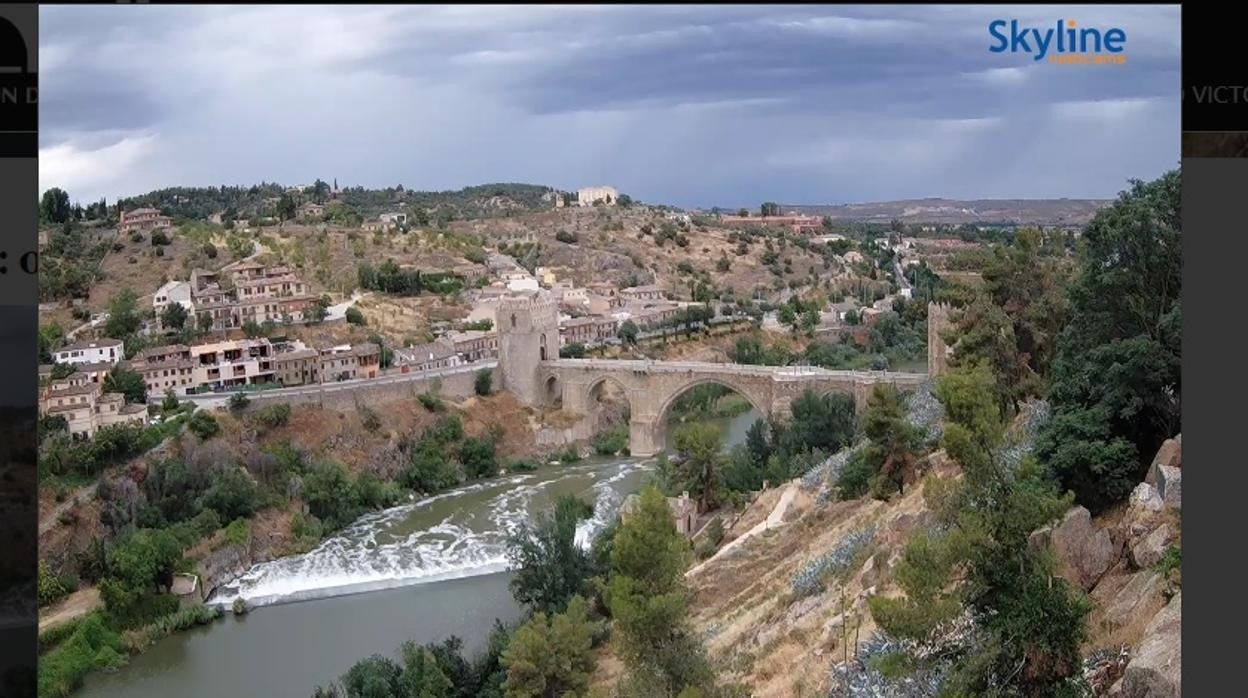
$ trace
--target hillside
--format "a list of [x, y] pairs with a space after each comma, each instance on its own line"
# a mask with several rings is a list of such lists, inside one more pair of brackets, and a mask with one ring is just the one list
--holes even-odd
[[811, 215], [828, 216], [835, 220], [887, 223], [893, 220], [916, 224], [1028, 224], [1062, 226], [1085, 224], [1110, 201], [1091, 199], [991, 199], [961, 200], [937, 198], [925, 198], [883, 202], [830, 205], [781, 205], [782, 210]]
[[[923, 481], [887, 503], [870, 497], [838, 502], [820, 472], [760, 494], [726, 533], [724, 551], [686, 574], [693, 595], [692, 620], [720, 670], [720, 679], [740, 681], [757, 697], [840, 695], [847, 680], [851, 696], [926, 696], [939, 681], [938, 672], [919, 672], [902, 679], [882, 668], [885, 657], [903, 646], [878, 629], [867, 604], [868, 597], [900, 595], [896, 573], [905, 548], [916, 533], [933, 530], [936, 520], [926, 500], [935, 482], [962, 476], [939, 450], [925, 461]], [[1062, 575], [1087, 593], [1092, 609], [1083, 646], [1084, 674], [1098, 696], [1115, 686], [1122, 696], [1178, 696], [1178, 611], [1182, 586], [1175, 568], [1162, 561], [1165, 549], [1178, 547], [1178, 510], [1162, 502], [1153, 486], [1142, 483], [1129, 504], [1090, 520], [1082, 507], [1073, 508], [1056, 525], [1032, 535], [1036, 545], [1050, 545]], [[1161, 465], [1182, 462], [1177, 439], [1157, 455]], [[732, 541], [770, 515], [774, 523], [735, 546]], [[966, 628], [950, 628], [951, 638], [961, 637]], [[787, 503], [778, 494], [791, 489]], [[610, 681], [605, 669], [598, 680]]]

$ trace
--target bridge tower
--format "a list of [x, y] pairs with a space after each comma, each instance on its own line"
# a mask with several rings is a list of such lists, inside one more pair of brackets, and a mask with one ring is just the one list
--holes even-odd
[[950, 307], [947, 303], [929, 302], [927, 318], [928, 348], [928, 375], [932, 378], [936, 378], [946, 372], [952, 351], [941, 336], [953, 326], [949, 317]]
[[501, 380], [501, 388], [514, 394], [523, 404], [538, 405], [542, 403], [543, 390], [539, 373], [539, 362], [558, 358], [560, 342], [557, 308], [553, 299], [539, 292], [501, 299], [497, 308], [495, 324], [499, 339], [499, 359], [498, 370]]

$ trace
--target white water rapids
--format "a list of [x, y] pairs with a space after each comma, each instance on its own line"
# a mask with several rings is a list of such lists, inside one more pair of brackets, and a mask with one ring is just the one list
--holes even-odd
[[559, 494], [574, 494], [594, 503], [594, 516], [579, 525], [576, 542], [584, 547], [616, 516], [626, 494], [636, 490], [650, 466], [635, 458], [615, 461], [542, 468], [537, 472], [507, 475], [364, 516], [307, 553], [258, 564], [214, 592], [208, 603], [229, 607], [238, 597], [255, 606], [363, 592], [447, 579], [492, 573], [507, 570], [506, 539], [524, 524], [535, 520], [539, 513], [550, 511]]

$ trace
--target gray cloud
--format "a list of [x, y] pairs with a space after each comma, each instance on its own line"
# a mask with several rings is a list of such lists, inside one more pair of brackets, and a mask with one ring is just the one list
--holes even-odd
[[[835, 202], [919, 196], [1112, 196], [1131, 177], [1150, 178], [1177, 164], [1179, 138], [1178, 7], [956, 7], [679, 6], [223, 7], [41, 7], [41, 186], [63, 186], [81, 200], [132, 194], [162, 186], [280, 181], [299, 184], [319, 177], [353, 184], [443, 189], [490, 181], [524, 181], [568, 187], [607, 182], [642, 199], [690, 206], [751, 204], [758, 201]], [[1058, 67], [988, 50], [987, 22], [999, 17], [1047, 27], [1060, 18], [1077, 18], [1082, 26], [1121, 26], [1127, 31], [1127, 65]]]

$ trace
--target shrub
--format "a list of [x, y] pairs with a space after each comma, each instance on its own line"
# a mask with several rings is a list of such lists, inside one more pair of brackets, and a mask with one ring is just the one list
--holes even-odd
[[231, 395], [228, 401], [228, 408], [231, 412], [236, 414], [245, 410], [250, 404], [250, 400], [245, 393], [236, 392]]
[[45, 561], [40, 560], [38, 564], [37, 593], [39, 607], [49, 605], [61, 599], [69, 593], [58, 577], [51, 572]]
[[211, 438], [220, 432], [220, 427], [215, 417], [204, 411], [197, 411], [191, 415], [187, 423], [188, 429], [203, 441]]
[[119, 666], [125, 661], [120, 652], [122, 646], [119, 636], [105, 624], [102, 614], [94, 613], [85, 617], [57, 647], [41, 657], [38, 666], [37, 695], [58, 698], [68, 695], [80, 686], [86, 674], [94, 670]]
[[376, 411], [364, 405], [360, 405], [359, 410], [362, 425], [368, 432], [374, 432], [381, 428], [382, 424], [379, 416]]
[[555, 459], [563, 463], [575, 463], [581, 461], [582, 457], [578, 448], [573, 445], [569, 445], [555, 454]]
[[225, 539], [228, 544], [242, 546], [246, 545], [250, 536], [250, 526], [248, 521], [244, 519], [236, 519], [225, 528]]
[[485, 439], [468, 438], [463, 441], [458, 452], [460, 461], [464, 467], [466, 475], [470, 478], [480, 478], [491, 477], [497, 474], [498, 467], [493, 440]]
[[556, 233], [556, 240], [560, 242], [570, 244], [578, 242], [579, 239], [576, 234], [562, 230]]
[[422, 393], [417, 396], [422, 406], [429, 412], [438, 412], [443, 410], [444, 406], [440, 398], [430, 393]]
[[366, 324], [366, 320], [362, 312], [354, 306], [350, 306], [345, 312], [345, 319], [350, 324], [362, 326]]
[[150, 241], [153, 246], [160, 246], [169, 245], [171, 241], [167, 235], [162, 231], [157, 230], [151, 236]]
[[877, 473], [877, 467], [867, 449], [860, 449], [853, 452], [846, 461], [837, 478], [836, 484], [840, 491], [841, 499], [856, 499], [863, 496], [869, 491], [871, 484]]
[[258, 411], [255, 416], [256, 422], [268, 429], [284, 426], [288, 423], [291, 412], [291, 408], [289, 404], [281, 403], [268, 406]]
[[474, 381], [474, 392], [479, 396], [487, 396], [492, 392], [493, 384], [493, 375], [491, 369], [483, 369], [477, 372]]
[[531, 472], [537, 470], [540, 466], [537, 460], [529, 458], [515, 460], [509, 463], [506, 467], [507, 472]]
[[613, 429], [599, 433], [593, 440], [593, 448], [598, 455], [614, 455], [622, 452], [627, 449], [629, 435], [627, 427], [621, 425]]

